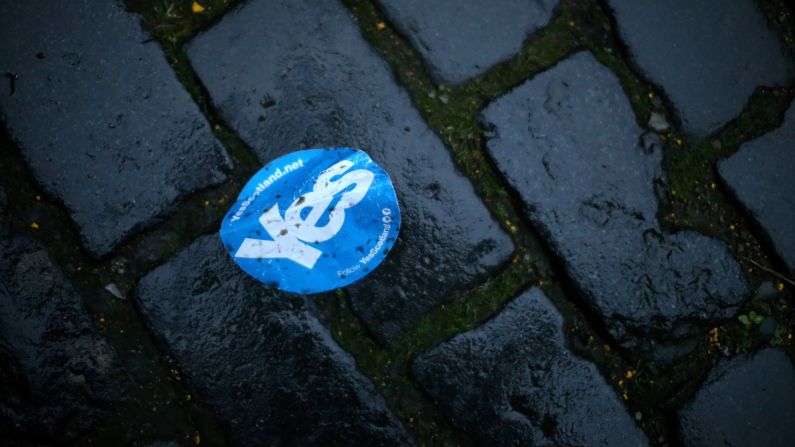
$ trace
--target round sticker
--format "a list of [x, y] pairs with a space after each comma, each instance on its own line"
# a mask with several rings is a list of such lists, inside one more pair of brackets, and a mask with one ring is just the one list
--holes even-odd
[[242, 190], [237, 200], [223, 220], [220, 233], [226, 249], [240, 267], [250, 275], [266, 284], [294, 293], [316, 293], [346, 286], [364, 277], [381, 263], [397, 238], [400, 225], [400, 213], [394, 188], [388, 175], [364, 151], [348, 148], [302, 150], [277, 158], [255, 174]]

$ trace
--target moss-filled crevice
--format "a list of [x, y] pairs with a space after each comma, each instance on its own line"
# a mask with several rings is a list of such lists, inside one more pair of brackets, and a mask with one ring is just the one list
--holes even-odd
[[[615, 30], [615, 22], [601, 0], [562, 0], [548, 25], [528, 36], [518, 54], [461, 84], [435, 85], [419, 55], [392, 25], [373, 0], [341, 0], [357, 20], [363, 36], [387, 63], [431, 129], [443, 140], [457, 166], [517, 247], [510, 262], [483, 282], [451, 296], [449, 302], [432, 310], [388, 347], [376, 343], [351, 308], [345, 291], [312, 299], [319, 315], [340, 345], [355, 357], [359, 369], [369, 377], [421, 445], [472, 445], [472, 441], [446, 419], [411, 376], [412, 359], [459, 333], [476, 328], [530, 286], [540, 285], [564, 317], [568, 344], [576, 354], [595, 363], [655, 446], [676, 445], [675, 411], [694, 394], [715, 359], [769, 346], [779, 346], [793, 353], [794, 310], [791, 287], [773, 273], [783, 270], [740, 207], [726, 191], [714, 169], [717, 161], [735, 152], [741, 144], [777, 128], [795, 93], [791, 88], [758, 88], [740, 115], [714, 136], [700, 140], [686, 137], [677, 130], [674, 109], [661, 90], [639, 76]], [[660, 135], [665, 147], [664, 167], [670, 192], [660, 208], [659, 218], [666, 231], [692, 229], [727, 241], [758, 294], [739, 310], [737, 318], [714, 322], [692, 341], [695, 349], [671, 363], [661, 364], [631, 350], [618, 348], [574, 288], [564, 269], [526, 217], [520, 197], [507, 184], [486, 150], [486, 133], [480, 121], [480, 111], [492, 101], [574, 53], [588, 50], [618, 77], [640, 125], [646, 128], [652, 111], [663, 115], [673, 127]], [[136, 281], [201, 235], [216, 231], [227, 208], [260, 164], [254, 153], [223, 120], [188, 61], [183, 45], [192, 37], [211, 26], [243, 1], [227, 0], [184, 0], [127, 0], [161, 48], [180, 82], [195, 100], [233, 161], [226, 184], [190, 195], [156, 225], [125, 241], [112, 256], [98, 261], [80, 249], [78, 232], [61, 205], [45, 196], [29, 173], [19, 152], [7, 138], [0, 136], [0, 170], [11, 207], [10, 224], [12, 232], [30, 234], [42, 242], [79, 288], [98, 327], [120, 353], [137, 387], [131, 401], [111, 411], [103, 428], [81, 440], [83, 444], [129, 443], [171, 437], [190, 443], [225, 445], [224, 432], [179, 377], [179, 372], [157, 347], [131, 300]], [[793, 16], [780, 0], [762, 0], [760, 4], [788, 46], [793, 47]], [[128, 299], [117, 300], [103, 288], [112, 282]]]
[[[197, 399], [184, 384], [168, 360], [155, 345], [132, 303], [129, 291], [143, 272], [122, 256], [115, 256], [102, 260], [96, 260], [81, 248], [78, 230], [58, 201], [46, 195], [29, 172], [19, 151], [4, 132], [0, 132], [0, 170], [3, 174], [0, 182], [7, 194], [9, 203], [7, 229], [14, 236], [30, 236], [45, 247], [50, 256], [68, 278], [80, 296], [99, 333], [107, 339], [117, 353], [131, 383], [123, 400], [107, 407], [106, 417], [97, 425], [98, 429], [77, 440], [76, 445], [109, 445], [141, 439], [169, 438], [190, 442], [197, 434], [218, 445], [224, 445], [224, 435], [210, 413], [197, 403]], [[105, 287], [113, 284], [123, 292], [124, 300], [113, 296]]]

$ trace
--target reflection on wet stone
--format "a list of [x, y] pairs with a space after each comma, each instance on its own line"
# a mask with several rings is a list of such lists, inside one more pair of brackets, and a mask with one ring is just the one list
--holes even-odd
[[757, 86], [787, 85], [792, 81], [795, 70], [785, 48], [767, 25], [765, 17], [753, 0], [733, 0], [730, 7], [714, 0], [671, 0], [663, 2], [654, 0], [607, 0], [616, 18], [621, 38], [628, 47], [634, 61], [644, 76], [662, 88], [677, 110], [685, 131], [702, 137], [714, 132], [739, 115], [743, 107]]
[[791, 105], [780, 128], [745, 144], [732, 156], [718, 164], [719, 173], [732, 192], [762, 228], [778, 255], [785, 263], [791, 272], [795, 274], [795, 175], [795, 117], [795, 105]]
[[446, 0], [378, 0], [388, 17], [403, 34], [407, 35], [416, 49], [426, 61], [434, 77], [441, 83], [458, 83], [484, 72], [494, 65], [510, 58], [518, 53], [525, 39], [532, 33], [548, 23], [559, 0], [491, 0], [487, 2], [467, 0], [450, 1]]
[[[222, 21], [190, 42], [186, 53], [223, 117], [256, 152], [262, 164], [293, 150], [324, 147], [358, 147], [367, 152], [391, 176], [400, 202], [402, 221], [401, 235], [386, 261], [365, 279], [349, 288], [353, 309], [378, 339], [385, 342], [395, 339], [432, 308], [451, 298], [455, 292], [479, 282], [508, 260], [514, 246], [476, 196], [470, 183], [456, 170], [446, 148], [422, 120], [405, 91], [397, 87], [387, 64], [368, 46], [348, 11], [336, 1], [254, 0], [226, 15]], [[366, 254], [378, 238], [376, 233], [363, 250]]]
[[600, 375], [595, 365], [575, 357], [565, 346], [562, 327], [563, 319], [539, 288], [534, 288], [519, 296], [494, 318], [476, 329], [459, 335], [417, 358], [412, 370], [422, 386], [458, 427], [466, 431], [481, 445], [585, 445], [640, 446], [647, 443], [644, 435], [634, 424], [615, 392]]
[[690, 231], [664, 234], [656, 219], [658, 200], [654, 191], [665, 187], [661, 167], [661, 149], [656, 139], [639, 128], [617, 78], [588, 53], [578, 53], [487, 106], [482, 119], [496, 130], [486, 145], [501, 171], [523, 199], [527, 214], [559, 258], [585, 301], [621, 345], [630, 347], [649, 337], [670, 341], [690, 336], [695, 323], [730, 317], [749, 290], [739, 266], [721, 242]]
[[679, 413], [679, 431], [684, 445], [690, 447], [719, 445], [729, 447], [755, 446], [776, 447], [790, 447], [795, 436], [795, 368], [784, 350], [766, 349], [753, 355], [743, 355], [730, 360], [722, 360], [710, 372], [705, 382], [692, 400]]
[[20, 149], [35, 178], [45, 191], [62, 202], [79, 228], [84, 247], [96, 256], [106, 255], [124, 239], [143, 227], [149, 226], [166, 213], [183, 197], [199, 189], [219, 184], [225, 179], [224, 168], [230, 161], [214, 137], [204, 117], [177, 79], [159, 47], [141, 30], [138, 17], [124, 10], [121, 2], [80, 0], [65, 2], [31, 0], [23, 2], [0, 1], [0, 71], [14, 72], [15, 78], [13, 94], [0, 87], [0, 112], [11, 138]]
[[235, 445], [413, 445], [411, 438], [366, 377], [357, 371], [354, 359], [340, 348], [308, 308], [302, 298], [287, 296], [259, 283], [240, 270], [222, 247], [219, 236], [213, 235], [200, 238], [167, 263], [154, 270], [140, 281], [136, 294], [140, 308], [150, 327], [176, 362], [191, 386], [228, 428]]
[[128, 384], [112, 348], [96, 331], [80, 297], [39, 244], [27, 237], [17, 236], [7, 240], [0, 240], [0, 439], [22, 438], [47, 442], [65, 442], [73, 440], [91, 429], [102, 417], [109, 404], [124, 399]]

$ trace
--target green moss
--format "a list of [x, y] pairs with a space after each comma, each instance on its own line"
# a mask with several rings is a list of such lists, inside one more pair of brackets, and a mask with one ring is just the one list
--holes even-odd
[[[144, 23], [156, 39], [165, 45], [179, 46], [201, 29], [216, 20], [231, 7], [241, 2], [238, 0], [125, 0], [131, 9], [139, 13]], [[199, 6], [199, 10], [194, 11], [194, 3]]]
[[506, 302], [523, 291], [534, 276], [533, 258], [513, 263], [501, 273], [470, 291], [454, 297], [450, 303], [440, 306], [424, 316], [416, 325], [387, 347], [375, 343], [350, 309], [344, 294], [339, 294], [332, 300], [318, 302], [327, 324], [336, 340], [357, 359], [357, 365], [375, 384], [400, 415], [407, 427], [420, 439], [433, 445], [448, 442], [457, 445], [468, 445], [466, 438], [448, 425], [446, 421], [428, 402], [410, 376], [411, 360], [417, 355], [463, 331], [473, 328], [502, 308]]
[[[396, 79], [408, 92], [420, 113], [449, 149], [454, 161], [499, 223], [511, 235], [517, 248], [510, 263], [479, 285], [452, 295], [448, 303], [431, 311], [390, 346], [377, 344], [350, 308], [344, 291], [317, 300], [320, 314], [339, 344], [356, 358], [359, 368], [369, 377], [422, 445], [470, 445], [472, 441], [451, 425], [413, 380], [409, 369], [414, 358], [459, 333], [476, 328], [529, 286], [540, 283], [565, 318], [569, 344], [576, 353], [596, 363], [604, 376], [626, 400], [630, 412], [641, 414], [639, 422], [654, 445], [675, 444], [669, 413], [692, 394], [713, 358], [728, 350], [733, 353], [769, 344], [791, 349], [795, 312], [786, 304], [792, 293], [784, 288], [778, 300], [750, 302], [741, 312], [772, 317], [779, 323], [774, 334], [767, 337], [737, 319], [718, 323], [706, 333], [691, 355], [663, 367], [613, 345], [567, 283], [555, 275], [563, 273], [526, 220], [521, 203], [507, 185], [487, 154], [478, 113], [491, 101], [577, 51], [587, 50], [617, 75], [642, 127], [653, 110], [674, 121], [658, 90], [635, 73], [614, 33], [611, 19], [597, 0], [562, 0], [550, 24], [528, 38], [517, 55], [459, 86], [435, 85], [417, 53], [386, 19], [372, 0], [342, 0], [358, 21], [363, 35], [391, 67]], [[190, 196], [163, 224], [127, 242], [111, 260], [95, 261], [84, 256], [67, 215], [40, 193], [9, 143], [0, 144], [0, 166], [13, 206], [14, 231], [28, 231], [28, 216], [46, 213], [63, 232], [42, 228], [38, 234], [60, 264], [82, 269], [72, 275], [89, 298], [86, 302], [91, 312], [106, 321], [101, 325], [125, 360], [134, 364], [148, 358], [140, 378], [150, 378], [132, 402], [113, 411], [104, 428], [88, 437], [85, 442], [126, 441], [166, 435], [189, 441], [199, 429], [203, 443], [222, 444], [225, 440], [210, 415], [184, 396], [188, 393], [154, 346], [130, 302], [108, 301], [102, 294], [104, 284], [113, 280], [125, 291], [131, 290], [141, 276], [202, 234], [215, 231], [228, 205], [259, 164], [253, 152], [219, 117], [181, 48], [192, 36], [211, 25], [239, 1], [199, 0], [205, 11], [193, 13], [191, 0], [131, 0], [127, 2], [161, 45], [178, 78], [207, 117], [235, 164], [224, 186]], [[741, 144], [778, 126], [782, 115], [795, 94], [789, 89], [758, 89], [741, 116], [712, 139], [690, 140], [673, 131], [665, 134], [665, 170], [673, 193], [659, 211], [663, 225], [671, 231], [689, 227], [728, 241], [737, 257], [751, 259], [768, 269], [772, 265], [753, 228], [721, 186], [715, 171], [715, 162], [735, 152]], [[786, 14], [772, 22], [792, 44], [792, 16]], [[753, 264], [745, 263], [754, 284], [772, 278]], [[781, 12], [780, 0], [762, 0], [763, 8], [773, 15]], [[155, 401], [161, 410], [146, 408]]]
[[[462, 85], [454, 86], [435, 85], [415, 52], [369, 1], [344, 1], [359, 21], [363, 33], [378, 53], [390, 63], [397, 79], [409, 92], [415, 105], [427, 122], [450, 150], [456, 165], [473, 183], [477, 192], [494, 216], [513, 237], [517, 250], [510, 265], [502, 272], [469, 291], [451, 297], [450, 302], [426, 314], [414, 327], [388, 347], [380, 346], [371, 339], [342, 296], [320, 305], [333, 334], [343, 348], [354, 355], [361, 370], [371, 378], [417, 438], [429, 444], [466, 444], [466, 438], [450, 426], [423, 394], [410, 376], [410, 365], [413, 358], [457, 334], [477, 327], [532, 284], [546, 283], [547, 292], [568, 320], [575, 318], [580, 335], [596, 342], [600, 351], [605, 343], [588, 325], [578, 309], [566, 303], [558, 287], [551, 283], [551, 269], [543, 244], [527, 226], [521, 207], [505, 184], [486, 152], [482, 129], [478, 120], [480, 111], [488, 102], [582, 48], [593, 48], [602, 62], [621, 73], [622, 84], [635, 92], [636, 102], [646, 104], [646, 90], [635, 79], [625, 64], [599, 42], [584, 34], [575, 20], [589, 15], [598, 17], [601, 22], [596, 28], [603, 31], [608, 24], [607, 18], [594, 2], [564, 1], [549, 26], [528, 38], [519, 54]], [[614, 375], [626, 369], [626, 364], [614, 351], [601, 354], [602, 365]]]
[[660, 215], [662, 224], [670, 230], [691, 229], [717, 237], [727, 242], [734, 255], [741, 263], [753, 285], [757, 285], [764, 280], [778, 281], [782, 275], [775, 273], [777, 263], [770, 255], [754, 224], [741, 209], [727, 190], [717, 173], [717, 163], [737, 151], [742, 143], [758, 137], [778, 127], [795, 94], [792, 89], [772, 88], [759, 88], [750, 99], [742, 114], [713, 137], [700, 140], [671, 136], [666, 142], [667, 150], [664, 164], [671, 190], [669, 200], [661, 206]]
[[142, 18], [143, 25], [160, 44], [179, 81], [190, 94], [209, 122], [216, 137], [222, 144], [231, 158], [233, 166], [228, 171], [228, 180], [220, 187], [198, 192], [185, 199], [179, 208], [165, 219], [163, 223], [153, 230], [133, 239], [119, 251], [120, 256], [127, 258], [138, 268], [144, 270], [149, 266], [163, 262], [199, 236], [216, 231], [224, 214], [247, 180], [261, 166], [255, 154], [240, 137], [235, 134], [217, 114], [206, 91], [189, 63], [183, 47], [187, 40], [219, 19], [222, 14], [240, 2], [236, 0], [203, 0], [198, 2], [205, 10], [198, 13], [192, 11], [193, 0], [129, 0], [127, 5]]
[[[114, 283], [129, 297], [136, 281], [145, 271], [129, 262], [122, 256], [100, 261], [88, 257], [80, 248], [78, 233], [66, 212], [43, 192], [29, 173], [21, 155], [11, 142], [0, 132], [0, 180], [9, 197], [9, 227], [13, 234], [30, 236], [43, 245], [55, 263], [62, 268], [81, 297], [97, 329], [110, 342], [127, 374], [120, 381], [117, 391], [128, 399], [110, 407], [96, 430], [77, 441], [75, 445], [108, 445], [127, 444], [132, 440], [168, 436], [181, 439], [184, 434], [200, 431], [211, 444], [223, 445], [222, 432], [207, 410], [185, 397], [190, 393], [155, 346], [131, 299], [118, 300], [104, 290], [105, 284]], [[123, 380], [130, 380], [122, 387]], [[30, 227], [35, 221], [37, 228]]]
[[[715, 166], [717, 161], [734, 153], [742, 143], [767, 133], [780, 125], [783, 115], [793, 98], [793, 91], [779, 88], [759, 88], [750, 99], [742, 114], [714, 137], [701, 140], [686, 140], [686, 137], [672, 137], [668, 139], [668, 156], [665, 162], [671, 188], [675, 190], [678, 199], [684, 201], [698, 202], [699, 196], [717, 188], [711, 184], [718, 182]], [[724, 199], [712, 194], [706, 194], [703, 201], [715, 202], [726, 208], [730, 207]], [[694, 216], [699, 214], [694, 205], [690, 207]]]

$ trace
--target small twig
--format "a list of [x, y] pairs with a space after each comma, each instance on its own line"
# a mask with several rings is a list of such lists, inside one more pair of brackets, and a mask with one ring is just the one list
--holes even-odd
[[762, 270], [771, 274], [786, 282], [792, 286], [795, 286], [795, 280], [794, 280], [783, 274], [775, 271], [769, 268], [764, 266], [752, 259], [746, 257], [742, 257], [742, 259], [747, 261], [753, 264]]

